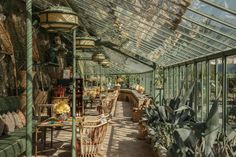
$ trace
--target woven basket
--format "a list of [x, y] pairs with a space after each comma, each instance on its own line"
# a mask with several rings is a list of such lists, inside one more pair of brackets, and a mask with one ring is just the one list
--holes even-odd
[[139, 123], [138, 128], [139, 132], [138, 137], [138, 139], [144, 140], [148, 134], [148, 131], [146, 126], [144, 125], [142, 124], [144, 123]]
[[142, 110], [138, 108], [133, 108], [132, 117], [133, 122], [139, 122], [140, 118], [141, 120], [142, 114]]

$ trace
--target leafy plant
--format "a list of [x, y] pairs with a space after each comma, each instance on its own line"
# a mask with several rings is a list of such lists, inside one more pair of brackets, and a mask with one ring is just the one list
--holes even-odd
[[227, 157], [236, 156], [236, 132], [232, 131], [228, 136], [223, 136], [220, 132], [218, 106], [218, 102], [216, 99], [213, 103], [207, 118], [205, 122], [198, 122], [194, 120], [195, 113], [192, 108], [193, 98], [193, 93], [195, 85], [194, 83], [189, 89], [189, 90], [184, 97], [180, 99], [180, 95], [182, 87], [178, 96], [174, 99], [170, 100], [169, 105], [163, 104], [161, 106], [157, 106], [153, 105], [146, 109], [146, 113], [143, 118], [146, 122], [148, 127], [149, 133], [148, 135], [151, 139], [151, 143], [153, 147], [154, 151], [156, 151], [161, 148], [166, 149], [166, 153], [168, 157]]

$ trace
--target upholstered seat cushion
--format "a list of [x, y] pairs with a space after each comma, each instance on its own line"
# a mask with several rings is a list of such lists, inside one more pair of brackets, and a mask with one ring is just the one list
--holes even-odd
[[8, 115], [7, 114], [3, 114], [2, 117], [3, 122], [4, 120], [5, 125], [4, 130], [4, 134], [8, 134], [10, 132], [14, 132], [15, 128], [15, 125], [13, 125], [12, 121]]
[[8, 112], [7, 114], [11, 121], [12, 128], [13, 126], [15, 130], [16, 126], [13, 114], [11, 113], [13, 112]]
[[[0, 137], [0, 157], [17, 157], [23, 153], [26, 149], [26, 127], [24, 127], [20, 129], [17, 129], [13, 132], [6, 135]], [[36, 121], [33, 121], [33, 132], [35, 131], [34, 127], [36, 123]]]
[[26, 142], [25, 138], [26, 134], [26, 129], [25, 127], [21, 129], [18, 129], [14, 132], [7, 134], [9, 135], [5, 135], [1, 137], [0, 138], [0, 157], [16, 157], [23, 153], [26, 149]]
[[22, 123], [20, 118], [16, 112], [12, 112], [12, 116], [13, 115], [16, 127], [17, 128], [22, 128], [23, 127], [23, 123]]
[[23, 125], [24, 127], [26, 124], [26, 119], [24, 114], [19, 110], [18, 109], [17, 113], [21, 121], [21, 122]]
[[0, 114], [0, 137], [2, 135], [4, 130], [5, 124], [3, 120], [2, 121], [2, 116]]

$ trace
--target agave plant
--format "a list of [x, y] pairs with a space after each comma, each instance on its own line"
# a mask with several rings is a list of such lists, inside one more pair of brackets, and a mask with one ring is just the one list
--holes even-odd
[[170, 100], [169, 105], [163, 104], [159, 106], [153, 105], [146, 109], [146, 113], [143, 118], [146, 120], [148, 126], [149, 134], [154, 151], [156, 151], [161, 148], [166, 149], [167, 157], [221, 157], [236, 156], [236, 132], [234, 131], [230, 133], [227, 137], [223, 135], [219, 136], [220, 127], [219, 125], [218, 98], [214, 101], [211, 108], [207, 118], [205, 122], [196, 122], [194, 119], [194, 112], [192, 108], [193, 98], [193, 93], [195, 85], [194, 86], [194, 82], [184, 97], [180, 98], [182, 86], [180, 92], [176, 98]]

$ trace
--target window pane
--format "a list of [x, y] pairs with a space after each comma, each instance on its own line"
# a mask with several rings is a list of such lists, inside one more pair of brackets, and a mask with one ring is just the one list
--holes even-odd
[[223, 117], [223, 102], [222, 104], [223, 100], [222, 102], [223, 98], [223, 90], [221, 89], [223, 89], [222, 85], [223, 87], [223, 82], [222, 67], [222, 59], [216, 59], [216, 66], [217, 64], [216, 73], [216, 97], [219, 99], [218, 104], [219, 105], [218, 110], [220, 115], [219, 116], [220, 118], [219, 123], [222, 129], [223, 125], [222, 127]]
[[227, 116], [228, 114], [227, 119], [228, 117], [227, 123], [232, 126], [236, 124], [236, 54], [235, 56], [231, 56], [227, 57]]
[[203, 111], [202, 98], [202, 64], [201, 62], [197, 64], [197, 89], [198, 87], [197, 92], [198, 92], [197, 95], [197, 121], [203, 121], [202, 119], [203, 115]]
[[206, 120], [207, 110], [207, 66], [206, 62], [202, 62], [202, 83], [201, 87], [202, 93], [202, 121], [205, 121]]

